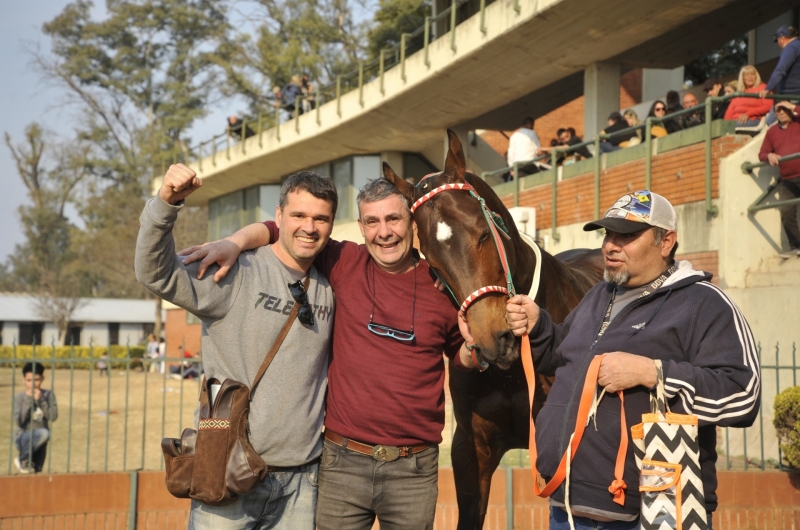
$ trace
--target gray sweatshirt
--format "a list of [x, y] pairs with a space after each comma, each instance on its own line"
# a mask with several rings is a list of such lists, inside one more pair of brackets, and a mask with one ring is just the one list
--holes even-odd
[[[24, 391], [16, 394], [14, 398], [13, 411], [13, 417], [16, 429], [15, 432], [15, 439], [19, 437], [23, 432], [42, 428], [49, 429], [49, 422], [57, 420], [58, 414], [58, 410], [55, 395], [51, 390], [46, 390], [42, 389], [40, 398], [34, 403], [33, 397], [27, 395]], [[37, 411], [41, 411], [41, 416], [40, 418]], [[39, 417], [39, 419], [32, 419], [32, 413], [34, 418]]]
[[[196, 278], [199, 262], [184, 266], [176, 252], [171, 232], [181, 206], [170, 206], [157, 196], [148, 201], [141, 216], [135, 261], [136, 279], [158, 296], [189, 311], [202, 320], [202, 359], [206, 378], [230, 378], [251, 385], [260, 366], [284, 324], [294, 304], [288, 285], [296, 280], [268, 246], [242, 253], [225, 278], [218, 283], [213, 280], [213, 266], [200, 281]], [[309, 302], [314, 310], [315, 322], [313, 328], [295, 320], [279, 351], [256, 389], [250, 412], [250, 442], [268, 465], [291, 466], [303, 464], [320, 456], [322, 447], [321, 435], [334, 304], [333, 292], [326, 279], [312, 266], [308, 292]]]

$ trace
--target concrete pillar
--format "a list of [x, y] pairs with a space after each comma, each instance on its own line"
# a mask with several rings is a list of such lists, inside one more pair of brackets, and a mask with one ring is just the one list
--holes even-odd
[[656, 99], [661, 99], [665, 98], [667, 92], [671, 90], [682, 91], [684, 82], [684, 66], [673, 69], [643, 69], [642, 80], [642, 102], [649, 102]]
[[584, 139], [590, 139], [606, 127], [608, 115], [612, 112], [620, 110], [620, 65], [609, 63], [594, 63], [587, 67], [584, 73], [584, 94], [585, 98], [584, 109]]

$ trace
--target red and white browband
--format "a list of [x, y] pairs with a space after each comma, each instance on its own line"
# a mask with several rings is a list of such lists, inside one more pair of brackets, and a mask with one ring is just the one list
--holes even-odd
[[449, 191], [453, 190], [462, 191], [469, 191], [474, 189], [467, 183], [465, 181], [464, 183], [446, 184], [438, 187], [430, 191], [415, 202], [411, 207], [412, 214], [423, 204], [429, 200], [434, 196], [444, 191]]
[[485, 286], [475, 291], [467, 297], [461, 305], [459, 310], [462, 315], [466, 313], [467, 308], [476, 300], [481, 297], [489, 293], [497, 292], [498, 293], [502, 293], [508, 295], [509, 292], [507, 288], [499, 286]]

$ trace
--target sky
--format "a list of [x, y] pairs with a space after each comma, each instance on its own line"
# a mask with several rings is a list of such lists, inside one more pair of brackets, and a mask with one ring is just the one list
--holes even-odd
[[[50, 42], [41, 31], [43, 24], [55, 18], [70, 2], [66, 0], [37, 0], [30, 2], [14, 2], [2, 0], [0, 4], [0, 69], [6, 81], [1, 83], [4, 87], [0, 92], [0, 135], [10, 134], [15, 145], [23, 141], [25, 127], [34, 120], [64, 136], [68, 136], [75, 121], [75, 109], [62, 105], [64, 90], [47, 84], [31, 65], [31, 51], [38, 47], [43, 51], [50, 51]], [[0, 177], [3, 189], [0, 199], [0, 262], [4, 262], [9, 254], [14, 250], [14, 245], [24, 241], [18, 214], [19, 205], [27, 202], [27, 194], [5, 141], [0, 146]], [[243, 103], [231, 103], [214, 109], [189, 132], [193, 143], [209, 138], [224, 128], [226, 116], [245, 109]], [[95, 0], [94, 19], [104, 15], [104, 0]]]

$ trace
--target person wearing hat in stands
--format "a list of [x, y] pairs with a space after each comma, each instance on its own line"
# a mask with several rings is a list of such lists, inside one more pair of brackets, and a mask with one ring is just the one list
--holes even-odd
[[710, 282], [712, 274], [692, 269], [691, 262], [674, 259], [678, 244], [676, 211], [667, 199], [646, 189], [621, 196], [602, 218], [584, 225], [584, 231], [605, 229], [602, 251], [605, 264], [604, 280], [590, 290], [562, 324], [555, 324], [548, 312], [523, 294], [512, 297], [507, 304], [507, 319], [514, 334], [528, 337], [537, 373], [556, 377], [546, 402], [536, 419], [537, 469], [546, 481], [555, 475], [575, 427], [581, 390], [591, 358], [603, 354], [597, 383], [608, 392], [598, 405], [595, 423], [586, 428], [571, 464], [568, 499], [563, 481], [550, 497], [550, 530], [570, 529], [570, 517], [578, 529], [612, 528], [619, 530], [639, 528], [639, 473], [631, 444], [620, 455], [621, 409], [617, 391], [624, 391], [624, 412], [627, 427], [641, 422], [642, 414], [650, 412], [649, 393], [657, 381], [656, 359], [661, 362], [670, 411], [697, 415], [699, 423], [700, 462], [706, 513], [711, 529], [711, 514], [716, 508], [716, 426], [746, 427], [752, 425], [760, 407], [760, 376], [757, 349], [746, 320], [738, 308], [720, 288]]
[[[620, 150], [620, 143], [627, 141], [636, 136], [636, 131], [630, 131], [630, 132], [608, 138], [600, 142], [600, 152], [605, 153]], [[630, 127], [619, 112], [613, 112], [609, 115], [608, 122], [608, 127], [599, 133], [609, 135]]]
[[[769, 93], [792, 94], [797, 94], [800, 101], [800, 42], [797, 31], [793, 26], [781, 26], [774, 35], [774, 40], [782, 51], [778, 62], [765, 88], [758, 93], [762, 99]], [[774, 108], [768, 115], [766, 121], [768, 125], [772, 125], [777, 120]]]

